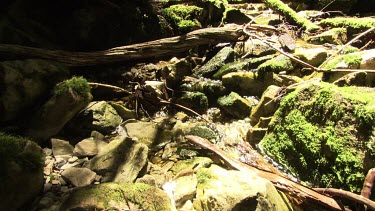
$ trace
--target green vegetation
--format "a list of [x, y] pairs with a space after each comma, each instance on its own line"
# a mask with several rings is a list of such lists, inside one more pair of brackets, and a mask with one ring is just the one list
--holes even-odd
[[283, 55], [280, 55], [267, 61], [258, 66], [259, 75], [261, 75], [265, 73], [266, 72], [271, 72], [278, 73], [282, 71], [290, 71], [294, 69], [294, 67], [292, 61], [287, 57]]
[[364, 158], [367, 152], [374, 154], [373, 148], [375, 109], [374, 91], [370, 89], [354, 87], [345, 87], [341, 88], [325, 83], [300, 88], [286, 96], [282, 101], [269, 126], [269, 131], [260, 144], [266, 153], [302, 180], [321, 187], [331, 186], [357, 192], [361, 189], [365, 174], [369, 167], [365, 170]]
[[375, 19], [373, 18], [349, 18], [341, 17], [337, 17], [335, 18], [330, 18], [324, 19], [318, 23], [322, 26], [327, 27], [325, 26], [336, 27], [344, 27], [349, 29], [364, 30], [371, 28], [375, 26]]
[[344, 62], [347, 64], [348, 68], [358, 68], [362, 60], [362, 57], [360, 52], [358, 53], [353, 53], [345, 55], [342, 55], [332, 60], [326, 64], [324, 68], [329, 69], [331, 69], [336, 68], [336, 67], [339, 63]]
[[201, 112], [205, 111], [208, 107], [208, 100], [207, 96], [203, 93], [199, 92], [185, 92], [183, 96], [177, 100], [177, 103], [197, 111], [200, 112]]
[[13, 162], [17, 164], [26, 172], [33, 172], [38, 170], [42, 168], [44, 164], [42, 155], [35, 152], [24, 152], [24, 148], [26, 144], [27, 140], [21, 137], [17, 136], [10, 135], [0, 132], [0, 178], [6, 177], [8, 173], [8, 169]]
[[234, 92], [231, 92], [230, 94], [226, 96], [220, 97], [217, 101], [220, 107], [229, 113], [233, 116], [237, 118], [244, 118], [249, 117], [251, 110], [252, 106], [249, 101], [243, 98], [238, 94]]
[[200, 169], [197, 173], [197, 178], [198, 184], [203, 185], [207, 184], [209, 180], [214, 179], [215, 179], [216, 176], [212, 173], [210, 169], [206, 168], [204, 168]]
[[201, 126], [198, 125], [193, 127], [185, 134], [188, 135], [193, 135], [201, 137], [207, 139], [211, 141], [215, 141], [218, 137], [218, 134], [208, 127], [206, 126], [201, 125]]
[[82, 77], [72, 77], [71, 79], [67, 80], [64, 81], [56, 85], [55, 89], [54, 90], [54, 94], [59, 95], [60, 95], [69, 91], [73, 91], [80, 95], [81, 96], [86, 97], [89, 92], [91, 91], [91, 88], [86, 79]]
[[180, 33], [186, 33], [188, 32], [202, 27], [201, 23], [198, 21], [201, 15], [202, 15], [203, 9], [199, 7], [195, 6], [175, 5], [169, 7], [164, 9], [161, 11], [163, 15], [172, 26]]

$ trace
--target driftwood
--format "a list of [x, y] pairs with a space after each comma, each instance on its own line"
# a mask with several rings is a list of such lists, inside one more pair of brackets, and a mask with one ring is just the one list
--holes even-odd
[[141, 59], [149, 58], [167, 55], [172, 55], [176, 53], [183, 52], [188, 50], [195, 46], [209, 44], [216, 44], [222, 42], [236, 41], [243, 35], [242, 26], [232, 24], [217, 28], [206, 28], [193, 31], [184, 35], [131, 45], [112, 48], [107, 50], [91, 52], [71, 52], [59, 50], [51, 50], [7, 44], [0, 44], [0, 53], [7, 55], [14, 55], [29, 58], [38, 58], [52, 60], [60, 62], [69, 66], [85, 66], [109, 63], [128, 60]]
[[186, 139], [193, 143], [211, 151], [216, 154], [226, 162], [228, 166], [236, 170], [238, 170], [251, 173], [268, 180], [273, 183], [276, 188], [281, 191], [295, 198], [306, 202], [310, 204], [319, 204], [330, 210], [343, 210], [336, 201], [332, 198], [319, 193], [312, 189], [302, 185], [287, 178], [270, 172], [260, 170], [252, 166], [247, 165], [239, 161], [234, 159], [225, 152], [219, 149], [207, 140], [203, 138], [196, 136], [190, 135], [186, 135]]

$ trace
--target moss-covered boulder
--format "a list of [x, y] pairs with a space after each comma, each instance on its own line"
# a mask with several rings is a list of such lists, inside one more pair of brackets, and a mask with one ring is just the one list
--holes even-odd
[[330, 18], [324, 19], [318, 24], [324, 27], [330, 27], [343, 28], [347, 29], [348, 34], [350, 39], [353, 35], [362, 31], [364, 31], [371, 28], [375, 26], [375, 19], [370, 17], [366, 18], [355, 18], [341, 17], [338, 17], [334, 18]]
[[198, 6], [177, 5], [173, 5], [169, 7], [161, 10], [161, 12], [175, 30], [176, 32], [180, 34], [189, 32], [202, 27], [202, 25], [199, 21], [202, 17], [203, 8], [197, 7]]
[[217, 80], [205, 79], [194, 79], [193, 77], [193, 79], [181, 85], [180, 88], [181, 91], [200, 92], [204, 93], [207, 97], [209, 101], [210, 105], [214, 100], [216, 103], [216, 99], [221, 96], [227, 93], [227, 89], [223, 86], [221, 81]]
[[74, 189], [74, 190], [69, 196], [61, 205], [59, 209], [60, 211], [73, 210], [148, 210], [152, 211], [167, 210], [172, 210], [172, 206], [171, 201], [167, 194], [162, 190], [156, 187], [141, 183], [106, 183], [98, 185], [92, 185], [81, 188]]
[[251, 103], [247, 100], [236, 93], [232, 91], [229, 95], [221, 97], [217, 101], [221, 109], [228, 113], [232, 116], [236, 118], [242, 119], [248, 117], [249, 117], [252, 107]]
[[0, 196], [1, 200], [0, 205], [0, 210], [24, 210], [22, 206], [32, 201], [43, 189], [43, 176], [44, 156], [41, 148], [35, 143], [20, 137], [10, 135], [0, 132], [0, 177], [2, 184], [0, 187]]
[[371, 88], [349, 87], [337, 87], [331, 84], [314, 82], [302, 85], [293, 92], [285, 96], [270, 123], [268, 133], [260, 143], [260, 147], [272, 158], [303, 181], [308, 181], [315, 186], [325, 187], [330, 186], [357, 192], [361, 190], [365, 174], [374, 166], [375, 127], [375, 90]]
[[185, 92], [181, 97], [176, 100], [177, 103], [182, 105], [195, 111], [199, 113], [201, 113], [207, 110], [208, 106], [208, 100], [207, 96], [203, 93], [199, 92]]
[[278, 73], [282, 71], [292, 71], [294, 68], [294, 64], [291, 59], [282, 54], [265, 62], [258, 66], [259, 75], [262, 77], [260, 78], [264, 77], [265, 73], [267, 72], [271, 72]]
[[305, 40], [310, 43], [317, 44], [331, 43], [332, 44], [341, 45], [347, 42], [347, 29], [345, 28], [333, 28], [331, 29], [323, 32], [323, 33], [308, 37]]

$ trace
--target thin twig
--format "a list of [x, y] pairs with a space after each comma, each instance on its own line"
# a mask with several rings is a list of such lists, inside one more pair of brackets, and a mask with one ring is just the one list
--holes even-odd
[[91, 87], [95, 88], [96, 87], [104, 87], [112, 89], [116, 91], [117, 92], [123, 92], [129, 94], [129, 95], [132, 94], [132, 93], [120, 87], [114, 86], [113, 85], [98, 83], [90, 82], [88, 83]]
[[319, 68], [314, 67], [314, 66], [307, 63], [297, 58], [292, 55], [287, 53], [280, 49], [275, 47], [267, 42], [266, 42], [263, 40], [258, 36], [254, 34], [248, 32], [247, 29], [249, 26], [250, 28], [250, 23], [247, 23], [244, 27], [243, 32], [247, 35], [251, 37], [257, 38], [258, 39], [262, 42], [279, 52], [284, 55], [296, 62], [302, 64], [302, 65], [312, 69], [316, 71]]
[[343, 46], [337, 51], [333, 54], [321, 64], [318, 68], [323, 68], [327, 63], [329, 61], [335, 56], [338, 54], [345, 48], [349, 45], [356, 41], [357, 40], [361, 37], [369, 33], [375, 29], [375, 26], [371, 28], [360, 34], [347, 43]]

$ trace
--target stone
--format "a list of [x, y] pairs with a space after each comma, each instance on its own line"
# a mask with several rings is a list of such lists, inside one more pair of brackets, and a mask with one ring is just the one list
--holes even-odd
[[34, 114], [32, 116], [30, 124], [29, 122], [29, 127], [26, 132], [28, 136], [41, 143], [55, 135], [60, 132], [67, 122], [71, 120], [75, 115], [85, 107], [86, 107], [93, 97], [90, 92], [90, 87], [85, 79], [81, 77], [80, 78], [74, 77], [70, 79], [60, 83], [55, 87], [53, 96]]
[[294, 64], [291, 59], [281, 54], [265, 62], [258, 66], [258, 70], [260, 78], [264, 77], [264, 74], [268, 72], [279, 73], [283, 71], [287, 71], [286, 72], [294, 70]]
[[199, 113], [202, 113], [206, 111], [208, 107], [208, 99], [206, 95], [204, 93], [200, 92], [184, 92], [182, 96], [177, 99], [176, 102], [177, 103], [188, 108], [193, 110]]
[[328, 43], [332, 44], [341, 45], [347, 42], [347, 29], [345, 28], [333, 28], [331, 29], [323, 32], [323, 33], [313, 36], [307, 37], [306, 40], [307, 42], [315, 44], [321, 44]]
[[196, 197], [193, 203], [196, 210], [271, 210], [276, 211], [289, 210], [290, 203], [284, 200], [270, 181], [264, 179], [250, 173], [246, 173], [238, 171], [226, 170], [216, 165], [212, 165], [208, 168], [203, 168], [197, 171], [197, 177], [198, 183]]
[[73, 209], [84, 210], [91, 209], [94, 207], [99, 210], [107, 210], [111, 209], [124, 210], [147, 210], [151, 211], [172, 210], [173, 208], [171, 201], [166, 193], [162, 190], [156, 187], [141, 183], [103, 183], [105, 184], [91, 185], [84, 187], [74, 189], [64, 202], [61, 205], [59, 210], [69, 210]]
[[267, 117], [272, 116], [277, 109], [278, 108], [278, 104], [275, 100], [275, 99], [278, 95], [281, 88], [277, 86], [272, 85], [267, 88], [267, 89], [262, 96], [259, 103], [252, 109], [250, 116], [250, 124], [254, 126], [256, 125], [261, 117]]
[[45, 208], [49, 208], [54, 202], [55, 201], [51, 198], [47, 197], [42, 197], [39, 202], [38, 208], [41, 209]]
[[344, 86], [366, 86], [366, 81], [367, 73], [365, 72], [352, 72], [354, 73], [349, 73], [345, 75], [333, 82], [333, 84], [334, 84], [341, 87]]
[[263, 42], [258, 39], [249, 39], [245, 42], [238, 42], [235, 46], [235, 51], [240, 54], [243, 55], [255, 57], [261, 57], [274, 54], [275, 52], [276, 54], [276, 50], [272, 48]]
[[222, 109], [231, 115], [236, 118], [242, 119], [248, 117], [250, 114], [252, 107], [251, 103], [247, 100], [236, 93], [232, 91], [229, 95], [225, 96], [222, 97], [217, 100], [217, 102], [221, 109]]
[[68, 69], [64, 66], [58, 63], [46, 60], [32, 59], [28, 59], [26, 60], [16, 60], [0, 62], [1, 88], [2, 92], [0, 94], [0, 111], [2, 114], [0, 117], [0, 122], [10, 121], [22, 118], [23, 120], [31, 114], [30, 109], [38, 103], [40, 103], [40, 98], [43, 98], [49, 95], [50, 90], [60, 81], [68, 77], [69, 73]]
[[345, 55], [341, 55], [329, 61], [324, 67], [324, 68], [331, 69], [335, 68], [354, 69], [375, 69], [375, 49], [370, 49], [372, 50], [367, 50], [359, 52], [350, 53]]
[[69, 142], [64, 140], [53, 138], [51, 140], [52, 147], [52, 151], [55, 158], [56, 158], [60, 157], [65, 159], [66, 161], [72, 156], [74, 148]]
[[255, 146], [262, 140], [265, 135], [267, 131], [267, 128], [250, 128], [247, 133], [246, 140], [248, 142], [254, 147]]
[[223, 85], [229, 89], [237, 93], [242, 96], [261, 96], [264, 91], [267, 87], [265, 82], [259, 78], [258, 73], [254, 72], [250, 72], [243, 71], [239, 72], [234, 72], [224, 75], [222, 78]]
[[197, 187], [197, 178], [194, 174], [186, 176], [180, 177], [175, 180], [176, 186], [173, 193], [173, 197], [177, 208], [183, 207], [181, 206], [185, 204], [185, 202], [189, 200], [193, 200], [195, 196]]
[[155, 144], [163, 142], [164, 141], [160, 140], [162, 132], [163, 132], [158, 125], [152, 122], [139, 121], [135, 120], [133, 121], [129, 121], [124, 123], [122, 126], [126, 132], [126, 136], [127, 136], [140, 142], [144, 144], [149, 147], [150, 147]]
[[219, 70], [221, 66], [225, 65], [227, 63], [232, 62], [234, 61], [235, 53], [233, 49], [229, 47], [224, 47], [212, 58], [206, 63], [198, 69], [193, 73], [193, 76], [198, 77], [198, 78], [203, 76], [208, 78], [214, 74], [215, 74], [215, 72]]
[[230, 7], [226, 9], [223, 15], [223, 20], [221, 20], [225, 23], [233, 23], [241, 25], [244, 24], [249, 23], [247, 22], [251, 21], [251, 18], [241, 11], [240, 9]]
[[[103, 134], [109, 134], [115, 131], [116, 127], [121, 124], [122, 120], [122, 119], [117, 112], [110, 104], [105, 101], [94, 101], [96, 102], [92, 102], [88, 105], [88, 109], [87, 109], [83, 112], [82, 117], [83, 119], [87, 119], [88, 123], [85, 123], [84, 127], [88, 129], [95, 130]], [[85, 122], [84, 120], [81, 121]]]
[[92, 138], [88, 138], [86, 139], [85, 139], [76, 144], [74, 148], [73, 153], [76, 156], [82, 157], [89, 156], [94, 156], [98, 154], [108, 143], [104, 142], [105, 141], [97, 140]]
[[88, 168], [94, 171], [99, 175], [103, 176], [101, 182], [134, 182], [140, 172], [147, 162], [148, 148], [147, 146], [132, 139], [128, 137], [113, 139], [101, 152], [90, 160], [88, 164]]
[[303, 61], [307, 63], [316, 67], [320, 67], [318, 66], [323, 63], [327, 58], [327, 49], [323, 48], [313, 48], [309, 49], [301, 48], [297, 48], [296, 52], [293, 54], [298, 57]]
[[87, 168], [81, 168], [71, 167], [71, 168], [64, 170], [61, 174], [61, 175], [64, 179], [65, 180], [76, 187], [81, 187], [89, 185], [93, 182], [96, 176], [96, 173]]

